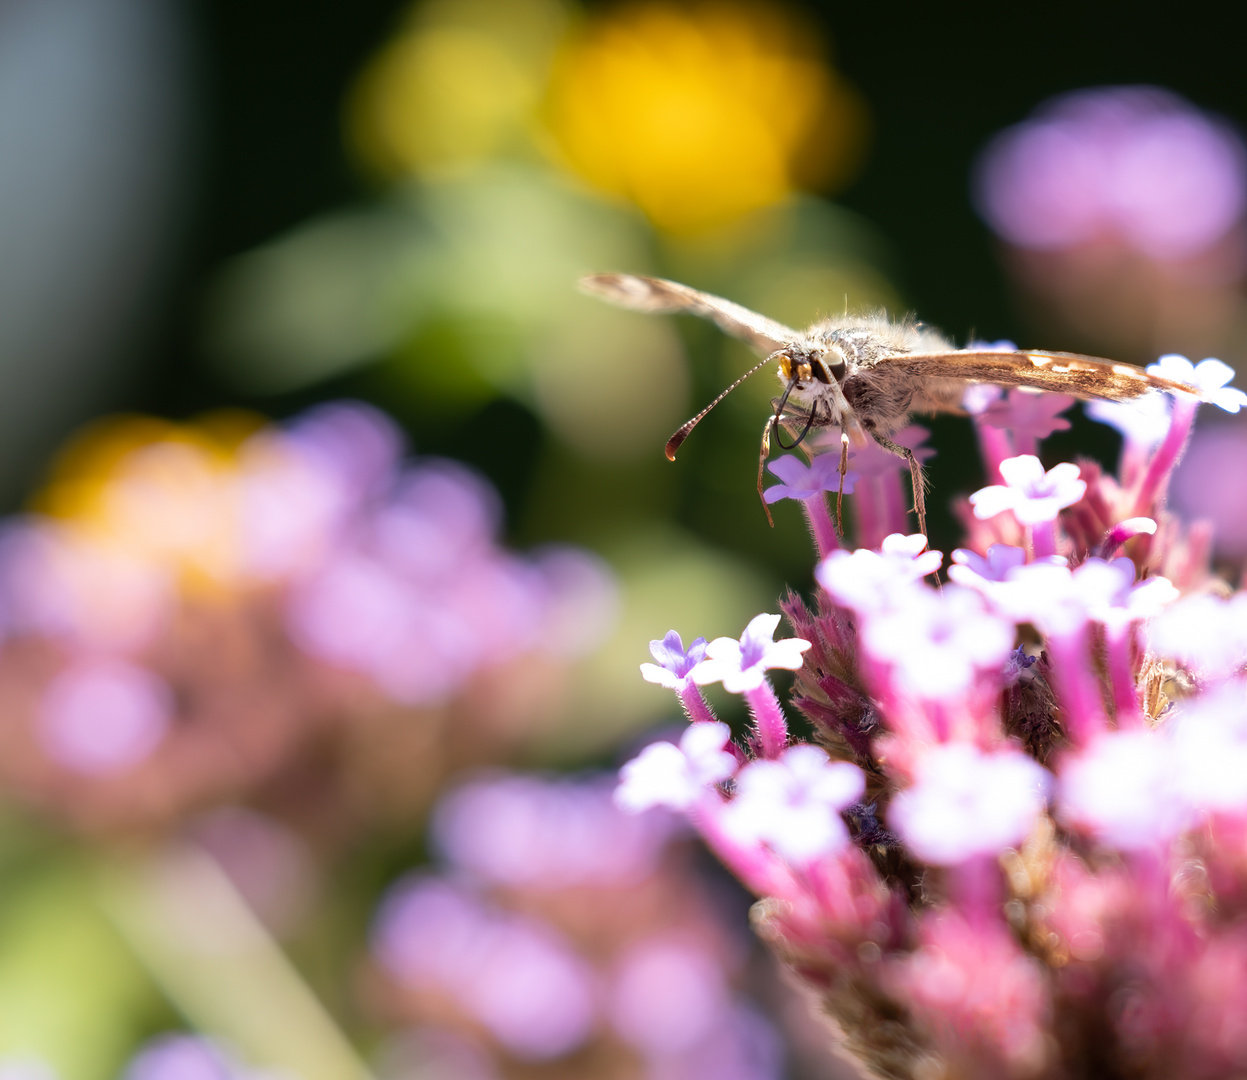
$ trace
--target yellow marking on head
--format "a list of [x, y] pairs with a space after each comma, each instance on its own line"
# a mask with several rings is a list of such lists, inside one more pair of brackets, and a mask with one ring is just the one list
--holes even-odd
[[782, 354], [779, 359], [780, 372], [785, 381], [792, 379], [792, 358], [786, 354]]

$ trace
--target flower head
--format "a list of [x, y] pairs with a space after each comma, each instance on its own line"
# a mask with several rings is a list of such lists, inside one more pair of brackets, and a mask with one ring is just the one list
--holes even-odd
[[640, 669], [643, 677], [646, 681], [672, 689], [679, 689], [687, 682], [693, 670], [706, 656], [707, 643], [704, 637], [697, 637], [685, 651], [681, 637], [677, 631], [671, 629], [663, 639], [650, 641], [650, 651], [657, 664], [642, 663]]
[[1014, 625], [987, 611], [979, 595], [967, 589], [951, 586], [938, 593], [927, 589], [913, 589], [896, 608], [869, 616], [859, 631], [862, 645], [874, 658], [891, 665], [894, 678], [907, 693], [927, 699], [949, 699], [969, 691], [979, 671], [1001, 667], [1013, 647]]
[[1031, 455], [1022, 455], [1002, 461], [999, 469], [1006, 484], [988, 486], [971, 495], [970, 500], [977, 518], [984, 520], [1010, 509], [1022, 525], [1035, 525], [1055, 520], [1060, 510], [1079, 501], [1086, 491], [1086, 482], [1079, 478], [1080, 468], [1076, 464], [1062, 463], [1045, 472], [1038, 458]]
[[939, 570], [943, 560], [942, 552], [926, 550], [927, 540], [922, 534], [892, 534], [885, 538], [879, 551], [861, 548], [851, 552], [840, 550], [832, 553], [817, 566], [815, 573], [816, 579], [836, 602], [859, 613], [884, 609], [924, 577]]
[[686, 811], [698, 802], [708, 788], [732, 776], [736, 768], [736, 758], [725, 749], [732, 735], [726, 724], [715, 722], [699, 722], [691, 725], [682, 736], [678, 747], [668, 742], [655, 742], [646, 747], [639, 756], [622, 767], [620, 784], [615, 793], [615, 802], [622, 809], [635, 813], [657, 806]]
[[861, 797], [866, 783], [860, 769], [848, 762], [830, 762], [825, 751], [807, 744], [788, 748], [778, 759], [752, 762], [737, 775], [737, 795], [724, 811], [724, 828], [740, 843], [765, 843], [790, 863], [799, 864], [840, 849], [848, 840], [848, 831], [838, 813]]
[[952, 554], [952, 564], [948, 570], [948, 577], [956, 583], [975, 588], [980, 588], [988, 583], [1003, 581], [1013, 569], [1026, 564], [1026, 553], [1024, 549], [1003, 544], [993, 544], [988, 549], [986, 558], [968, 549], [955, 549]]
[[1145, 452], [1155, 449], [1164, 439], [1171, 425], [1173, 400], [1167, 393], [1150, 392], [1126, 401], [1094, 401], [1086, 404], [1085, 411], [1091, 418], [1115, 428], [1121, 433], [1127, 443], [1138, 447]]
[[1045, 805], [1051, 776], [1029, 756], [1011, 748], [985, 753], [970, 743], [956, 742], [935, 747], [919, 758], [914, 785], [898, 794], [889, 809], [888, 820], [919, 859], [937, 865], [953, 865], [979, 855], [995, 855], [1025, 839]]
[[1068, 395], [1032, 392], [1022, 388], [1013, 388], [1008, 393], [983, 407], [976, 414], [979, 421], [993, 427], [1007, 429], [1033, 440], [1045, 439], [1054, 432], [1068, 430], [1071, 422], [1059, 415], [1073, 406], [1075, 399]]
[[740, 639], [717, 638], [706, 647], [707, 657], [692, 670], [691, 677], [700, 686], [720, 681], [730, 693], [743, 693], [763, 685], [766, 670], [774, 668], [797, 670], [802, 666], [802, 654], [812, 646], [810, 642], [796, 637], [775, 642], [772, 637], [780, 620], [779, 614], [761, 614], [752, 619]]

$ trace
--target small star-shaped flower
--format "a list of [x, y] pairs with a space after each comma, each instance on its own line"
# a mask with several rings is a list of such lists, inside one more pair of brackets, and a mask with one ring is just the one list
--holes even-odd
[[742, 693], [759, 688], [765, 680], [765, 671], [774, 668], [797, 670], [803, 663], [802, 654], [811, 647], [811, 643], [798, 637], [773, 641], [773, 635], [781, 618], [778, 614], [761, 614], [752, 619], [739, 640], [723, 637], [715, 639], [706, 647], [707, 657], [691, 673], [692, 680], [701, 686], [719, 681], [731, 693]]
[[923, 578], [939, 569], [943, 560], [942, 552], [926, 550], [927, 540], [923, 534], [904, 535], [897, 533], [883, 539], [880, 550], [860, 549], [850, 552], [839, 550], [831, 554], [818, 565], [814, 574], [819, 583], [838, 604], [860, 613], [885, 610], [898, 602], [900, 596]]
[[737, 794], [724, 812], [724, 829], [741, 843], [765, 843], [787, 861], [798, 864], [842, 848], [848, 841], [848, 831], [838, 813], [861, 798], [866, 783], [860, 768], [848, 762], [831, 762], [825, 751], [813, 745], [798, 745], [789, 748], [775, 760], [754, 761], [737, 775]]
[[999, 469], [1006, 484], [988, 486], [971, 495], [970, 500], [977, 518], [984, 520], [1010, 509], [1022, 525], [1035, 525], [1055, 520], [1060, 510], [1079, 501], [1086, 490], [1086, 482], [1079, 478], [1080, 468], [1074, 463], [1062, 463], [1045, 472], [1038, 458], [1030, 454], [1002, 460]]
[[663, 639], [650, 641], [650, 651], [657, 664], [644, 663], [640, 665], [642, 676], [646, 681], [679, 691], [686, 683], [692, 671], [706, 656], [707, 643], [704, 637], [696, 638], [685, 652], [680, 634], [674, 630], [670, 630]]
[[1236, 413], [1247, 404], [1247, 393], [1227, 385], [1235, 376], [1234, 369], [1216, 358], [1207, 358], [1194, 365], [1187, 357], [1169, 353], [1147, 368], [1147, 373], [1197, 387], [1205, 399], [1231, 413]]
[[668, 742], [656, 742], [649, 745], [634, 759], [624, 765], [620, 773], [621, 781], [614, 795], [615, 804], [628, 812], [637, 813], [655, 806], [663, 806], [676, 810], [685, 810], [699, 801], [707, 789], [733, 775], [737, 764], [735, 756], [726, 748], [731, 736], [728, 726], [718, 722], [697, 722], [688, 727], [677, 746]]
[[[783, 498], [806, 499], [825, 491], [838, 491], [840, 487], [839, 454], [826, 453], [816, 456], [808, 466], [795, 456], [787, 455], [770, 462], [767, 468], [783, 482], [765, 490], [764, 499], [769, 505]], [[846, 472], [844, 480], [844, 494], [852, 493], [857, 479], [857, 472]]]

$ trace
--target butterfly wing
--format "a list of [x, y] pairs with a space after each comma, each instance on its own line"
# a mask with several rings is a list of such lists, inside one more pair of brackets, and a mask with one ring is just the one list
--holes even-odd
[[803, 336], [796, 331], [730, 301], [669, 280], [630, 274], [596, 274], [580, 279], [581, 290], [623, 307], [649, 313], [685, 313], [697, 315], [711, 320], [725, 332], [744, 341], [765, 356], [799, 340]]
[[920, 354], [895, 354], [879, 361], [874, 374], [885, 379], [914, 384], [915, 392], [911, 408], [916, 411], [957, 409], [965, 384], [978, 383], [1023, 387], [1089, 399], [1125, 401], [1154, 390], [1203, 396], [1196, 387], [1155, 376], [1135, 366], [1069, 353], [1023, 351], [961, 350]]

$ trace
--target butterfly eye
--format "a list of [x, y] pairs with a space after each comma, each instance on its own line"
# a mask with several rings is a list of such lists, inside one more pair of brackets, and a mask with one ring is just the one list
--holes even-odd
[[821, 361], [829, 376], [839, 382], [843, 381], [847, 370], [847, 358], [840, 346], [832, 345], [824, 355]]

